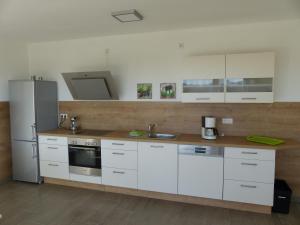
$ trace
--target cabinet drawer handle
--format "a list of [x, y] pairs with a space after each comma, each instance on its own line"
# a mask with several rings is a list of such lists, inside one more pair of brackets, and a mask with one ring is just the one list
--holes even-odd
[[156, 145], [158, 146], [154, 145], [150, 145], [151, 148], [164, 148], [164, 146], [162, 146], [160, 145], [161, 146]]
[[259, 154], [257, 153], [259, 152], [251, 152], [243, 151], [242, 154], [255, 155]]
[[259, 164], [255, 163], [241, 163], [241, 165], [250, 166], [257, 166]]
[[48, 166], [51, 166], [56, 167], [60, 165], [56, 164], [53, 164], [49, 163]]
[[49, 149], [58, 149], [58, 147], [46, 147]]
[[125, 172], [121, 171], [113, 171], [114, 174], [125, 174]]
[[125, 153], [112, 152], [114, 153], [111, 154], [116, 155], [125, 155]]
[[240, 99], [244, 100], [257, 100], [257, 98], [255, 97], [244, 97]]
[[251, 185], [245, 185], [241, 184], [240, 187], [245, 188], [253, 188], [253, 189], [257, 188], [257, 186]]
[[123, 145], [125, 144], [123, 143], [112, 143], [112, 145], [124, 146]]
[[48, 141], [57, 141], [57, 139], [55, 138], [47, 138]]
[[200, 97], [196, 98], [196, 100], [210, 100], [212, 98], [206, 97]]

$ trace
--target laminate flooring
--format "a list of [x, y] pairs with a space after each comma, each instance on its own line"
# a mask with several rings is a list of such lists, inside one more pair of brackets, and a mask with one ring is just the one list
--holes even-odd
[[293, 203], [291, 207], [291, 211], [289, 215], [278, 214], [266, 215], [219, 208], [187, 204], [130, 196], [119, 194], [96, 191], [46, 184], [38, 185], [12, 181], [0, 185], [0, 213], [2, 217], [0, 220], [0, 225], [300, 225], [300, 204]]

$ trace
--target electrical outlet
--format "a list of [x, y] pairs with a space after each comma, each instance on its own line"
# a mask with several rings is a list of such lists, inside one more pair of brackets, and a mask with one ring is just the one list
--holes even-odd
[[65, 119], [67, 119], [68, 118], [68, 114], [66, 113], [60, 113], [60, 118]]
[[232, 125], [233, 123], [233, 118], [222, 118], [222, 124]]

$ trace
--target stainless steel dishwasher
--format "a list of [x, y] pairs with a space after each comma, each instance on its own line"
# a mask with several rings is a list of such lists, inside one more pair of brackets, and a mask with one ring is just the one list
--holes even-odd
[[220, 147], [205, 146], [193, 145], [179, 145], [179, 165], [178, 188], [178, 193], [184, 195], [215, 199], [222, 199], [223, 191], [223, 178], [224, 148]]

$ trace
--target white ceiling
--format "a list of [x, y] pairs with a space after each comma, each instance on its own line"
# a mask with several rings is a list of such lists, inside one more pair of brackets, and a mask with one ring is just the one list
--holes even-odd
[[[132, 33], [186, 28], [230, 24], [247, 23], [280, 20], [293, 19], [300, 18], [300, 0], [0, 0], [0, 37], [11, 39], [18, 39], [31, 42], [68, 39], [117, 34]], [[136, 9], [145, 17], [145, 21], [139, 22], [121, 24], [111, 17], [111, 11], [126, 10], [127, 9]]]

